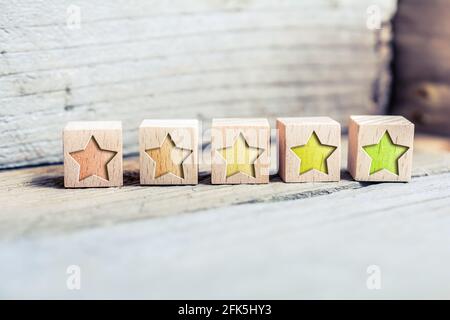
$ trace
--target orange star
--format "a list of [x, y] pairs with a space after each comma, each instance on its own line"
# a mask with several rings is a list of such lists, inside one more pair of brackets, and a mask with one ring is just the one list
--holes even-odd
[[180, 178], [184, 180], [184, 172], [182, 164], [189, 156], [194, 150], [185, 149], [177, 147], [175, 143], [171, 137], [168, 133], [160, 147], [147, 150], [145, 151], [155, 163], [155, 178], [171, 173]]
[[82, 150], [70, 153], [71, 156], [80, 166], [79, 182], [87, 178], [92, 176], [96, 176], [109, 181], [109, 176], [107, 166], [112, 159], [116, 156], [117, 152], [102, 149], [99, 145], [93, 135], [84, 150]]

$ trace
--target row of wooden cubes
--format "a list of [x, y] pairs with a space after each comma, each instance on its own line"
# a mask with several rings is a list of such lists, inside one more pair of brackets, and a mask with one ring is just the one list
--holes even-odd
[[[348, 170], [356, 181], [409, 181], [411, 176], [414, 128], [412, 123], [400, 116], [350, 116], [349, 125]], [[341, 129], [339, 123], [327, 117], [306, 117], [302, 118], [277, 118], [279, 162], [279, 174], [284, 182], [303, 182], [340, 181]], [[270, 162], [270, 127], [267, 119], [214, 119], [211, 128], [211, 184], [268, 183]], [[198, 147], [199, 125], [197, 120], [144, 120], [139, 131], [140, 149], [140, 180], [142, 185], [178, 185], [198, 183], [198, 166], [199, 160]], [[65, 186], [70, 188], [123, 186], [122, 151], [122, 122], [70, 122], [64, 130], [64, 152]]]

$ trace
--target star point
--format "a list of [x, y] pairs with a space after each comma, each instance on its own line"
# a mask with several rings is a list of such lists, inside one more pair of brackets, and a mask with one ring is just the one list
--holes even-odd
[[226, 163], [226, 177], [228, 178], [236, 174], [241, 173], [245, 174], [251, 177], [256, 178], [255, 167], [254, 163], [264, 151], [264, 149], [249, 146], [245, 138], [242, 133], [240, 133], [232, 146], [223, 148], [218, 150], [219, 154], [225, 159]]
[[291, 151], [300, 159], [299, 173], [300, 175], [308, 172], [312, 170], [316, 170], [323, 173], [328, 174], [327, 160], [337, 148], [336, 146], [332, 146], [326, 145], [321, 143], [316, 133], [313, 130], [313, 132], [305, 145], [291, 147]]
[[387, 129], [377, 144], [363, 146], [364, 150], [371, 159], [370, 174], [371, 175], [384, 169], [396, 175], [399, 175], [398, 164], [399, 159], [409, 150], [409, 147], [404, 146], [400, 145], [394, 143]]
[[183, 164], [186, 159], [192, 154], [193, 150], [177, 147], [170, 134], [167, 134], [163, 142], [160, 147], [156, 148], [149, 149], [145, 151], [148, 155], [155, 163], [155, 179], [168, 174], [172, 174], [179, 178], [184, 179], [184, 173]]
[[69, 153], [70, 155], [80, 166], [79, 180], [80, 182], [92, 176], [96, 176], [105, 180], [109, 182], [109, 174], [107, 166], [114, 158], [117, 154], [117, 152], [101, 148], [93, 135], [90, 139], [84, 150]]

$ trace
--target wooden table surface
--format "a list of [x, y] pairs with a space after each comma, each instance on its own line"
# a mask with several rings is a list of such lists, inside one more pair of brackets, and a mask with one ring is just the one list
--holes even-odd
[[[411, 183], [361, 183], [353, 181], [344, 170], [340, 183], [284, 184], [275, 175], [268, 185], [211, 186], [208, 171], [202, 168], [200, 184], [196, 186], [142, 187], [138, 185], [138, 161], [134, 158], [125, 161], [125, 184], [124, 188], [72, 190], [63, 189], [62, 166], [50, 166], [0, 172], [0, 298], [325, 298], [450, 298], [450, 143], [446, 140], [418, 136], [415, 147], [413, 178]], [[70, 264], [81, 267], [81, 290], [69, 290], [66, 284]], [[376, 265], [381, 272], [381, 290], [369, 290], [366, 284], [368, 278], [367, 267]]]

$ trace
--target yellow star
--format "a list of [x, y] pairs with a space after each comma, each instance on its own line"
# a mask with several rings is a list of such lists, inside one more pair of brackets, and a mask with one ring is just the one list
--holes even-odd
[[252, 147], [249, 146], [241, 132], [234, 143], [232, 147], [228, 147], [218, 150], [220, 154], [225, 160], [227, 165], [226, 174], [227, 178], [236, 174], [240, 172], [245, 174], [251, 177], [256, 177], [255, 172], [255, 168], [254, 163], [257, 159], [264, 151], [264, 149]]
[[299, 174], [302, 174], [314, 169], [324, 173], [328, 174], [327, 160], [330, 155], [335, 151], [337, 147], [325, 145], [320, 142], [315, 132], [313, 132], [307, 143], [305, 145], [293, 147], [291, 149], [294, 153], [300, 160]]
[[160, 147], [146, 150], [146, 152], [155, 163], [155, 178], [171, 173], [180, 178], [184, 180], [184, 170], [182, 165], [184, 161], [188, 158], [193, 151], [191, 150], [177, 147], [169, 134], [168, 133]]
[[116, 156], [117, 152], [102, 149], [99, 145], [93, 135], [89, 141], [85, 149], [78, 151], [70, 153], [70, 156], [80, 165], [79, 182], [91, 176], [96, 176], [108, 181], [109, 181], [109, 176], [107, 166], [112, 159]]

